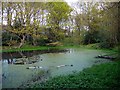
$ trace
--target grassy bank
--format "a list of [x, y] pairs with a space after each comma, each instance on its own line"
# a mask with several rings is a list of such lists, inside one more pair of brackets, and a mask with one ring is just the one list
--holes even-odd
[[68, 45], [58, 46], [52, 47], [54, 46], [34, 46], [26, 45], [20, 48], [17, 48], [11, 47], [12, 48], [8, 47], [2, 47], [1, 51], [0, 52], [12, 52], [23, 51], [27, 51], [38, 50], [42, 50], [55, 49], [63, 49], [76, 48], [81, 48], [92, 49], [103, 50], [113, 52], [117, 52], [117, 49], [102, 49], [97, 46], [97, 44], [91, 44], [87, 45], [76, 45], [72, 46]]
[[39, 83], [36, 84], [31, 86], [32, 87], [35, 89], [38, 88], [109, 88], [113, 89], [118, 88], [120, 89], [120, 70], [119, 65], [120, 67], [120, 61], [116, 62], [110, 63], [100, 64], [102, 65], [96, 65], [90, 68], [84, 69], [82, 72], [71, 74], [67, 76], [61, 76], [55, 77], [49, 80], [44, 83], [41, 84]]
[[22, 51], [26, 51], [39, 50], [47, 50], [51, 48], [55, 48], [54, 47], [50, 47], [40, 46], [25, 46], [21, 48], [11, 48], [7, 47], [6, 49], [2, 49], [1, 53], [2, 52], [13, 52]]
[[15, 48], [5, 47], [4, 46], [0, 52], [12, 52], [23, 51], [27, 51], [38, 50], [42, 50], [55, 49], [62, 49], [75, 48], [80, 48], [82, 46], [34, 46], [26, 45], [20, 48]]
[[6, 48], [1, 50], [0, 52], [12, 52], [23, 51], [27, 51], [38, 50], [42, 50], [55, 49], [63, 49], [65, 47], [57, 47], [43, 46], [24, 46], [21, 48], [12, 48], [6, 47]]

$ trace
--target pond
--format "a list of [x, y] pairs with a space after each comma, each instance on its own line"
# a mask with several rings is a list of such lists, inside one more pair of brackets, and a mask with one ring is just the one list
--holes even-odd
[[[48, 71], [49, 69], [48, 77], [53, 77], [59, 75], [65, 75], [80, 71], [81, 71], [85, 68], [87, 68], [93, 66], [93, 65], [107, 62], [111, 62], [109, 60], [105, 59], [99, 59], [94, 57], [101, 54], [103, 55], [107, 54], [107, 52], [100, 50], [83, 49], [79, 48], [80, 49], [76, 48], [78, 49], [70, 49], [62, 51], [62, 50], [57, 51], [55, 50], [40, 52], [42, 51], [35, 51], [25, 52], [7, 53], [3, 53], [2, 62], [2, 73], [3, 71], [2, 78], [2, 87], [5, 88], [14, 88], [18, 87], [23, 84], [25, 83], [36, 75], [39, 74], [40, 71]], [[37, 61], [33, 63], [17, 64], [13, 63], [17, 60], [22, 59], [24, 58], [29, 59], [27, 58], [36, 59], [37, 57]], [[37, 67], [42, 67], [40, 68], [35, 68]], [[23, 57], [24, 56], [26, 57]]]

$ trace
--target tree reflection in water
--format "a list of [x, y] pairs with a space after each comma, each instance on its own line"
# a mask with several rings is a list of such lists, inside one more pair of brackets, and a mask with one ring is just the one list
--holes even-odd
[[64, 53], [68, 51], [69, 50], [63, 50], [51, 49], [53, 50], [49, 50], [37, 51], [25, 51], [13, 52], [9, 52], [5, 53], [7, 52], [2, 53], [2, 60], [3, 62], [7, 62], [9, 64], [14, 64], [17, 59], [21, 59], [23, 62], [30, 61], [29, 63], [33, 63], [39, 60], [42, 61], [43, 60], [40, 56], [40, 54], [47, 53], [57, 53], [61, 52], [59, 53], [63, 52]]

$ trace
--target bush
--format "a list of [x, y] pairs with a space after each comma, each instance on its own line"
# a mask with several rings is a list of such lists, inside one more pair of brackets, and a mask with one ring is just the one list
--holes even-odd
[[49, 43], [49, 40], [47, 39], [37, 39], [39, 40], [35, 40], [37, 41], [37, 45], [44, 46], [47, 44], [45, 43]]
[[12, 33], [7, 32], [3, 32], [2, 35], [2, 46], [9, 46], [10, 43], [12, 45], [16, 43], [16, 41], [19, 42], [19, 38], [17, 37], [18, 36]]
[[100, 48], [112, 48], [110, 43], [108, 42], [102, 42], [99, 44]]

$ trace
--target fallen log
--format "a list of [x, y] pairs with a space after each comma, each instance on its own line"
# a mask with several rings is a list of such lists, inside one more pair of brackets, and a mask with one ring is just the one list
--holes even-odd
[[58, 68], [66, 66], [72, 66], [70, 67], [74, 66], [72, 64], [70, 65], [60, 65], [56, 67]]
[[18, 65], [19, 64], [24, 64], [24, 62], [22, 61], [16, 61], [12, 64]]
[[41, 69], [43, 67], [39, 66], [33, 66], [25, 68], [28, 69], [39, 69], [40, 68]]
[[110, 60], [117, 59], [115, 57], [104, 55], [99, 55], [94, 58], [101, 58], [108, 59], [112, 59]]

